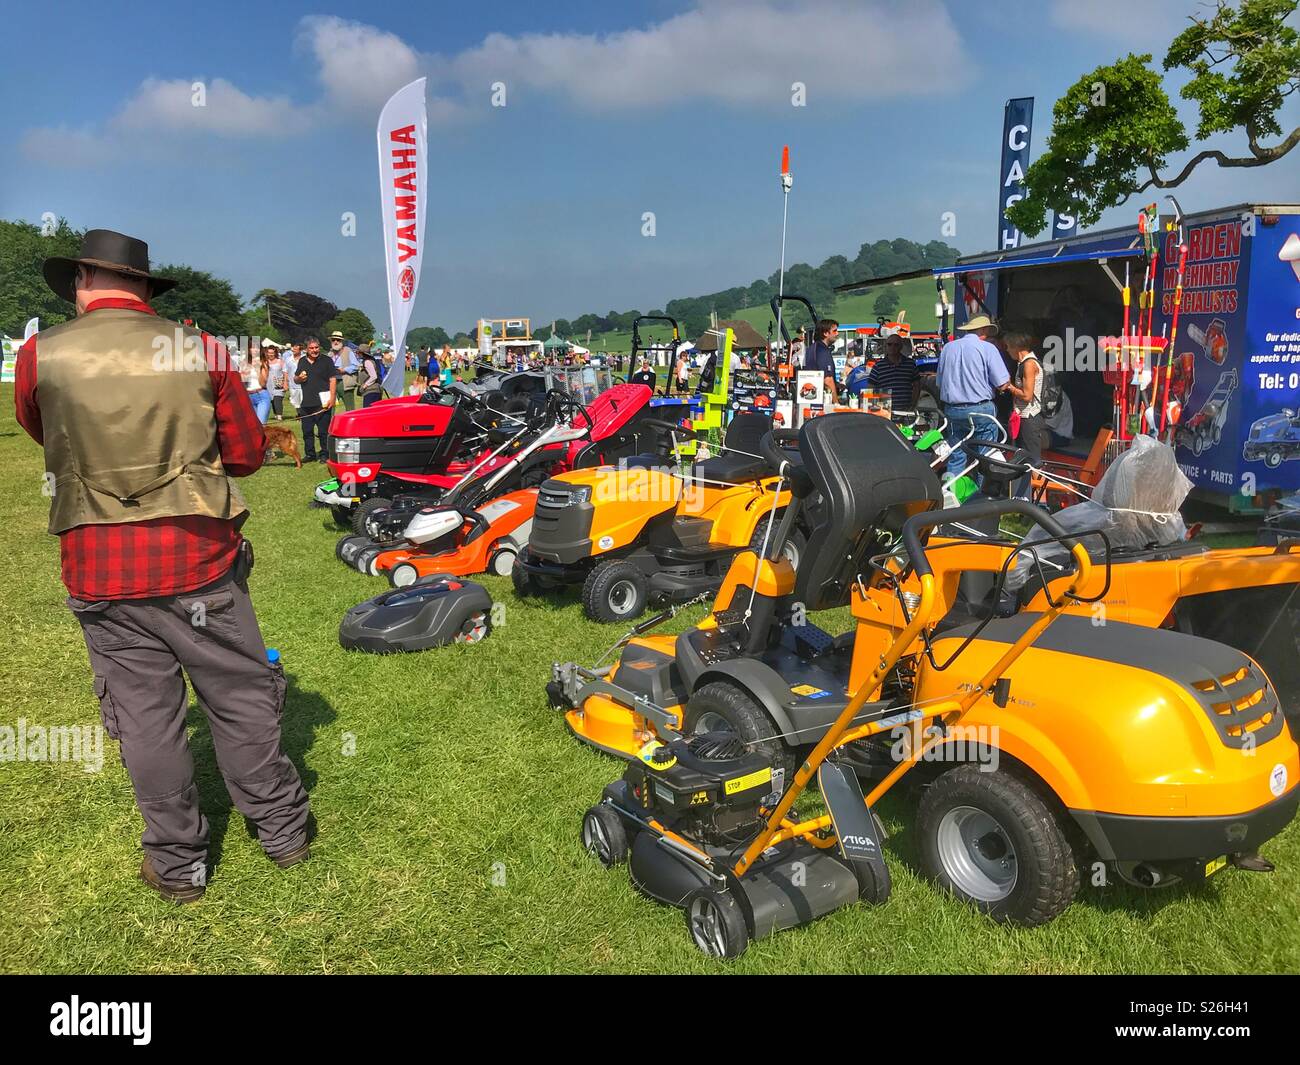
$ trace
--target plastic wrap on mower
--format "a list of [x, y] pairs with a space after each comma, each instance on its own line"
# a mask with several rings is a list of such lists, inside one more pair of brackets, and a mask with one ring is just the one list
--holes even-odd
[[487, 591], [477, 583], [443, 579], [388, 591], [358, 604], [347, 611], [340, 624], [339, 639], [342, 648], [373, 653], [387, 653], [420, 651], [452, 643], [478, 643], [490, 633], [492, 601]]

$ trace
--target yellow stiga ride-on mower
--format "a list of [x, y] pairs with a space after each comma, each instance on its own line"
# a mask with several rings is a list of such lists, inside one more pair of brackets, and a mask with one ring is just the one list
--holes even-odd
[[[1300, 535], [1280, 536], [1267, 546], [1212, 548], [1204, 541], [1190, 537], [1178, 511], [1186, 491], [1170, 484], [1180, 477], [1171, 447], [1140, 434], [1113, 464], [1089, 498], [1056, 512], [1056, 521], [1069, 532], [1100, 528], [1106, 532], [1105, 548], [1096, 536], [1083, 540], [1096, 564], [1107, 558], [1109, 582], [1099, 601], [1068, 604], [1065, 612], [1087, 616], [1099, 624], [1112, 620], [1170, 629], [1210, 639], [1241, 650], [1264, 669], [1275, 687], [1295, 736], [1300, 735]], [[996, 581], [991, 573], [969, 573], [960, 582], [960, 601], [979, 611], [994, 609], [1005, 615], [1021, 610], [1040, 611], [1058, 594], [1072, 567], [1067, 551], [1060, 543], [1043, 543], [999, 585], [999, 603], [989, 601]], [[981, 476], [981, 493], [970, 501], [1009, 498], [1014, 482], [1032, 472], [1027, 454], [1010, 445], [975, 441], [972, 447]], [[1000, 536], [997, 517], [967, 525], [966, 531]], [[1100, 566], [1081, 594], [1091, 601], [1102, 589]], [[1024, 540], [1032, 544], [1038, 534], [1032, 529]]]
[[[791, 498], [757, 449], [772, 423], [765, 415], [741, 413], [729, 424], [721, 454], [677, 469], [634, 462], [569, 472], [549, 479], [541, 487], [528, 545], [512, 571], [517, 592], [532, 596], [563, 585], [582, 584], [584, 612], [599, 622], [629, 621], [640, 616], [652, 600], [684, 602], [716, 591], [736, 553], [769, 539], [774, 508], [778, 517]], [[803, 537], [797, 528], [788, 535], [783, 550], [797, 568]]]
[[[684, 908], [693, 942], [712, 956], [735, 957], [752, 940], [814, 919], [855, 901], [884, 902], [891, 884], [873, 808], [907, 774], [924, 785], [912, 829], [922, 866], [943, 888], [998, 920], [1035, 926], [1067, 908], [1079, 888], [1081, 864], [1095, 854], [1119, 879], [1145, 887], [1204, 879], [1226, 866], [1263, 871], [1272, 868], [1257, 850], [1290, 822], [1300, 801], [1300, 757], [1266, 675], [1243, 653], [1203, 638], [1112, 621], [1102, 627], [1063, 612], [1093, 580], [1094, 565], [1077, 536], [1069, 547], [1073, 571], [1044, 611], [948, 619], [963, 571], [1006, 573], [1018, 558], [1018, 541], [933, 539], [930, 531], [1009, 513], [1038, 524], [1053, 543], [1070, 540], [1049, 514], [1027, 502], [1007, 499], [937, 511], [938, 487], [924, 459], [884, 419], [844, 413], [810, 420], [798, 432], [800, 467], [788, 451], [784, 469], [794, 496], [764, 557], [747, 552], [735, 558], [712, 615], [679, 637], [633, 637], [615, 668], [603, 672], [559, 665], [548, 691], [578, 735], [620, 754], [634, 749], [630, 767], [583, 817], [582, 842], [606, 866], [628, 860], [634, 885], [654, 899]], [[797, 574], [778, 553], [803, 501], [811, 501], [808, 546]], [[848, 605], [856, 628], [836, 638], [813, 625], [806, 614]], [[795, 813], [795, 803], [815, 781], [825, 812]], [[762, 444], [774, 466], [783, 460], [771, 435]]]

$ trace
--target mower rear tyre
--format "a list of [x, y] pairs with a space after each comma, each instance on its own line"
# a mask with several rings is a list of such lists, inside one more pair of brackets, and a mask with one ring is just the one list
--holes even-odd
[[1079, 887], [1079, 869], [1066, 827], [1050, 803], [1026, 783], [1004, 771], [984, 772], [979, 766], [965, 765], [944, 772], [926, 791], [920, 802], [915, 824], [923, 868], [944, 889], [998, 921], [1026, 926], [1048, 923], [1070, 905]]
[[730, 892], [701, 887], [687, 896], [684, 906], [688, 931], [697, 948], [710, 957], [726, 960], [737, 958], [746, 951], [749, 941], [749, 933], [741, 907]]
[[[806, 540], [804, 535], [796, 528], [791, 534], [790, 540], [784, 545], [783, 554], [791, 563], [792, 567], [797, 571], [801, 559], [806, 548]], [[771, 518], [759, 521], [751, 537], [749, 548], [757, 554], [761, 555], [768, 527], [772, 520]], [[781, 522], [779, 513], [776, 518], [777, 526]]]
[[373, 575], [372, 564], [376, 558], [389, 548], [378, 545], [373, 545], [359, 550], [354, 558], [353, 565], [356, 570], [365, 575]]
[[611, 623], [631, 621], [643, 614], [648, 604], [649, 582], [640, 568], [623, 559], [597, 565], [588, 575], [584, 583], [582, 598], [584, 611], [590, 619], [603, 623]]
[[461, 630], [454, 636], [453, 643], [470, 645], [480, 643], [491, 634], [491, 622], [486, 612], [477, 612], [466, 619], [462, 625]]
[[792, 753], [779, 737], [774, 722], [752, 696], [736, 685], [725, 681], [718, 681], [704, 685], [690, 696], [684, 711], [682, 733], [687, 737], [708, 732], [728, 732], [737, 735], [747, 746], [764, 754], [771, 760], [774, 773], [780, 771], [786, 784], [790, 781], [794, 763]]
[[607, 869], [626, 861], [629, 851], [629, 843], [625, 827], [619, 815], [607, 805], [599, 804], [588, 809], [582, 818], [581, 841], [585, 850]]
[[356, 553], [364, 546], [369, 546], [372, 542], [367, 536], [353, 534], [340, 538], [336, 546], [336, 559], [350, 565], [354, 562]]
[[376, 496], [365, 500], [353, 507], [349, 520], [354, 531], [359, 535], [368, 535], [365, 524], [367, 519], [374, 511], [387, 508], [392, 506], [392, 500], [385, 497]]

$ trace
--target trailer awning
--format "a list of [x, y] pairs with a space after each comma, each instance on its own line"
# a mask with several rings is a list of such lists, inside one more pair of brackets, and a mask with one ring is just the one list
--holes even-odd
[[931, 272], [935, 277], [950, 277], [960, 273], [995, 271], [1004, 269], [1051, 265], [1068, 262], [1097, 261], [1118, 258], [1140, 257], [1144, 251], [1136, 239], [1101, 247], [1086, 251], [1063, 251], [1050, 255], [1017, 256], [1014, 252], [971, 262], [960, 263], [950, 267], [936, 269]]
[[890, 284], [896, 284], [904, 281], [922, 277], [933, 277], [935, 272], [927, 267], [877, 278], [869, 278], [859, 281], [836, 286], [833, 291], [838, 292], [849, 292], [860, 289]]

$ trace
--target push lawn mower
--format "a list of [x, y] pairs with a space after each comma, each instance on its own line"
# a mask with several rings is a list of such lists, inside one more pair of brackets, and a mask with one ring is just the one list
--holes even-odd
[[[1063, 612], [1094, 582], [1092, 560], [1078, 539], [1069, 546], [1072, 572], [1045, 610], [1007, 617], [950, 615], [963, 571], [1005, 573], [1018, 559], [1019, 541], [927, 539], [928, 531], [1012, 513], [1039, 525], [1053, 543], [1069, 539], [1052, 517], [1028, 502], [1005, 499], [938, 511], [939, 488], [924, 459], [882, 418], [830, 414], [807, 422], [797, 435], [801, 467], [768, 436], [763, 450], [790, 481], [793, 497], [763, 558], [746, 551], [735, 559], [710, 617], [680, 635], [631, 637], [617, 666], [601, 671], [557, 665], [548, 693], [578, 737], [635, 762], [584, 817], [582, 841], [607, 866], [628, 858], [635, 886], [655, 898], [684, 908], [693, 941], [710, 955], [736, 957], [751, 939], [813, 919], [858, 899], [884, 902], [890, 886], [872, 807], [908, 772], [925, 784], [914, 825], [922, 865], [943, 887], [996, 919], [1029, 925], [1050, 921], [1073, 900], [1085, 852], [1092, 851], [1121, 879], [1143, 887], [1203, 879], [1228, 864], [1257, 871], [1272, 868], [1256, 851], [1290, 822], [1300, 801], [1300, 756], [1267, 676], [1245, 654], [1207, 639], [1113, 621], [1102, 627]], [[779, 552], [805, 504], [812, 527], [797, 574]], [[849, 605], [857, 627], [834, 637], [810, 623], [805, 613]], [[815, 777], [827, 812], [801, 818], [793, 806]], [[864, 797], [859, 779], [876, 781]]]
[[[530, 535], [539, 492], [534, 486], [503, 493], [501, 487], [525, 483], [535, 455], [544, 455], [558, 444], [572, 449], [590, 437], [594, 423], [588, 409], [572, 397], [555, 391], [548, 399], [548, 425], [512, 457], [510, 464], [453, 489], [438, 504], [376, 512], [366, 524], [378, 549], [361, 551], [355, 564], [371, 574], [387, 573], [394, 587], [406, 586], [433, 575], [465, 575], [487, 571], [503, 576], [511, 575], [518, 554]], [[619, 386], [644, 391], [644, 386]]]
[[446, 388], [431, 384], [422, 395], [394, 397], [360, 410], [335, 413], [330, 426], [330, 464], [334, 477], [316, 486], [315, 501], [329, 506], [339, 524], [350, 524], [355, 508], [373, 495], [390, 496], [398, 491], [437, 491], [449, 485], [429, 479], [451, 477], [451, 484], [483, 455], [491, 429], [523, 425], [531, 413], [535, 416], [534, 399], [544, 394], [545, 379], [537, 373], [511, 374], [490, 373], [473, 382], [455, 382]]
[[[469, 473], [485, 472], [485, 463], [505, 464], [510, 454], [501, 445], [523, 433], [544, 414], [547, 391], [537, 391], [559, 375], [529, 372], [491, 377], [495, 387], [455, 382], [444, 388], [431, 388], [421, 397], [389, 400], [362, 411], [340, 413], [331, 421], [331, 468], [336, 478], [317, 487], [316, 500], [330, 506], [334, 517], [360, 534], [371, 511], [388, 507], [400, 495], [416, 497], [425, 503], [435, 502]], [[650, 412], [649, 393], [640, 394], [633, 385], [620, 385], [594, 396], [587, 404], [597, 425], [587, 454], [558, 456], [552, 466], [557, 470], [598, 463], [660, 447], [660, 432], [640, 423]], [[675, 410], [686, 411], [685, 401], [676, 408], [656, 410], [661, 419], [671, 419]], [[534, 483], [540, 483], [548, 471], [541, 467]]]
[[[526, 539], [536, 497], [535, 484], [559, 463], [566, 465], [582, 454], [595, 426], [604, 434], [613, 413], [629, 417], [649, 395], [643, 386], [623, 385], [626, 395], [606, 393], [595, 414], [574, 397], [558, 390], [547, 394], [544, 412], [470, 470], [434, 504], [418, 496], [400, 496], [386, 506], [376, 506], [374, 498], [364, 506], [364, 534], [342, 538], [335, 555], [363, 573], [380, 573], [380, 560], [421, 548], [432, 555], [474, 545], [452, 568], [424, 571], [463, 574], [482, 571], [496, 551], [508, 549], [509, 557], [501, 572], [508, 575], [517, 549]], [[508, 504], [495, 505], [502, 496], [512, 497]], [[478, 568], [461, 568], [478, 560]]]
[[[772, 509], [789, 503], [789, 492], [782, 491], [757, 446], [772, 422], [766, 416], [743, 412], [728, 425], [722, 455], [700, 461], [679, 472], [641, 463], [571, 472], [548, 480], [541, 488], [529, 543], [514, 571], [516, 591], [529, 596], [561, 585], [582, 583], [584, 612], [595, 621], [612, 622], [640, 617], [652, 599], [682, 602], [718, 588], [735, 553], [770, 537]], [[784, 542], [787, 554], [797, 567], [804, 538], [794, 529]]]

